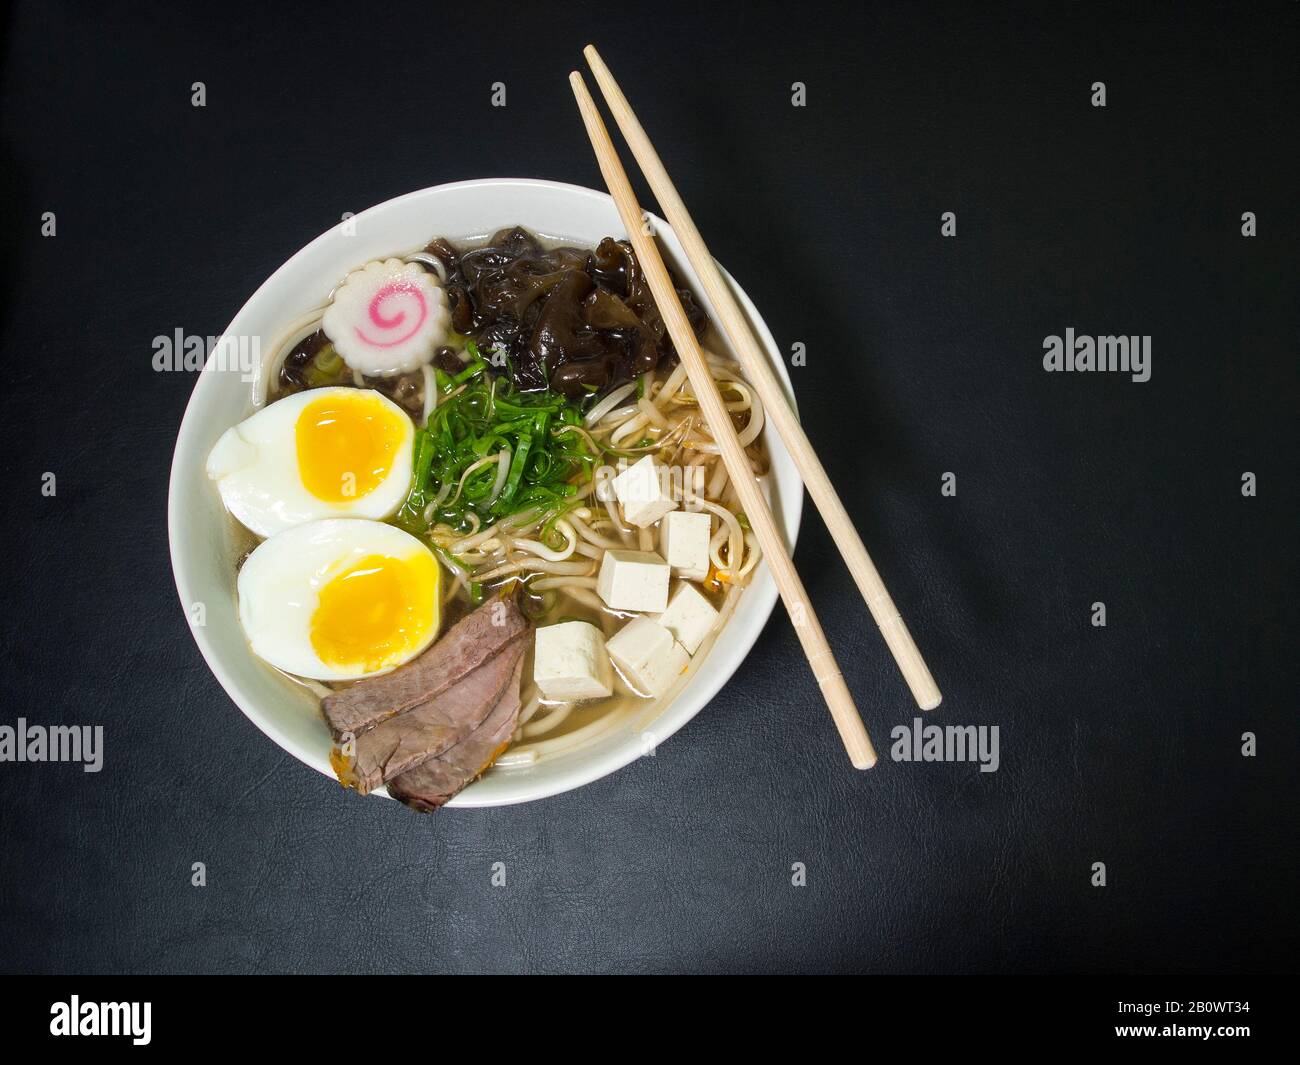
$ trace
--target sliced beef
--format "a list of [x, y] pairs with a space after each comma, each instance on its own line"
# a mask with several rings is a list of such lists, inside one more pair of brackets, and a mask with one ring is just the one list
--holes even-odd
[[322, 709], [336, 742], [344, 742], [349, 735], [357, 737], [378, 724], [419, 704], [425, 703], [447, 690], [498, 653], [528, 629], [528, 622], [512, 600], [493, 599], [459, 621], [419, 657], [388, 674], [360, 681], [345, 689], [327, 696], [322, 703]]
[[355, 736], [351, 757], [344, 757], [340, 780], [364, 794], [428, 759], [441, 754], [470, 734], [487, 718], [507, 689], [522, 659], [527, 641], [521, 634], [497, 654], [434, 697]]
[[490, 713], [472, 733], [442, 753], [403, 773], [391, 780], [388, 785], [389, 794], [413, 808], [425, 812], [435, 810], [483, 773], [509, 743], [517, 725], [520, 708], [520, 683], [523, 665], [523, 655], [517, 659], [509, 684]]

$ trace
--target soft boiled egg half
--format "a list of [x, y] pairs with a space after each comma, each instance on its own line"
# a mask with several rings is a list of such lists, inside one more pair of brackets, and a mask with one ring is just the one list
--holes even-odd
[[237, 578], [240, 620], [254, 653], [280, 670], [303, 677], [331, 681], [351, 680], [388, 671], [414, 658], [434, 640], [440, 623], [440, 569], [430, 549], [410, 534], [390, 525], [361, 519], [328, 519], [295, 526], [263, 542], [246, 558]]
[[224, 503], [237, 520], [259, 536], [267, 537], [305, 522], [332, 517], [385, 518], [395, 513], [407, 496], [411, 482], [414, 424], [401, 408], [377, 391], [344, 387], [327, 387], [296, 393], [275, 402], [223, 433], [207, 459], [207, 475], [216, 482]]

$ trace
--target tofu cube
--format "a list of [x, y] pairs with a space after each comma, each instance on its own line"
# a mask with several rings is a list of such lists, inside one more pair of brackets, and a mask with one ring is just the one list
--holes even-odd
[[689, 656], [685, 649], [673, 639], [672, 634], [661, 625], [647, 617], [635, 617], [608, 641], [607, 648], [610, 656], [634, 687], [647, 696], [657, 697], [665, 693], [689, 664]]
[[670, 574], [670, 568], [661, 556], [653, 552], [617, 549], [609, 549], [603, 556], [597, 582], [597, 591], [607, 605], [616, 610], [639, 611], [658, 613], [666, 609]]
[[679, 510], [665, 514], [660, 527], [660, 552], [676, 575], [693, 580], [702, 580], [708, 575], [710, 564], [711, 515], [706, 512], [694, 512]]
[[660, 468], [656, 465], [652, 456], [647, 456], [620, 473], [613, 481], [613, 488], [626, 520], [633, 525], [643, 529], [649, 527], [667, 513], [676, 509], [678, 504], [671, 498], [671, 486], [660, 475]]
[[683, 581], [678, 584], [666, 610], [656, 619], [692, 656], [696, 653], [705, 638], [716, 625], [719, 613], [705, 597], [690, 583]]
[[603, 634], [595, 625], [581, 621], [570, 621], [538, 628], [536, 635], [533, 674], [534, 680], [545, 699], [572, 701], [608, 697], [612, 692], [612, 670]]

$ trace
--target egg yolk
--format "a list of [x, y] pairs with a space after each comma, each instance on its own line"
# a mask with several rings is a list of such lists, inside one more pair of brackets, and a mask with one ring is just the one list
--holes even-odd
[[303, 486], [314, 496], [323, 501], [341, 503], [365, 497], [385, 480], [407, 436], [408, 422], [373, 397], [359, 392], [355, 394], [333, 394], [311, 402], [304, 407], [296, 423], [296, 446], [299, 471]]
[[372, 673], [409, 660], [438, 628], [440, 608], [440, 569], [430, 553], [424, 552], [404, 558], [370, 554], [331, 579], [320, 590], [317, 605], [311, 620], [310, 642], [321, 660], [331, 667], [354, 673]]

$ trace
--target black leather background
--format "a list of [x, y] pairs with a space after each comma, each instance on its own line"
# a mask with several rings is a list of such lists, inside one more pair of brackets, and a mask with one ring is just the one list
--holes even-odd
[[[1293, 969], [1297, 939], [1296, 662], [1296, 6], [1169, 8], [1148, 16], [865, 5], [842, 11], [798, 4], [706, 13], [706, 6], [544, 4], [526, 6], [386, 4], [156, 7], [129, 14], [67, 3], [16, 4], [3, 43], [3, 504], [2, 723], [103, 724], [107, 752], [99, 775], [68, 765], [0, 764], [0, 968], [7, 971], [1026, 971], [1227, 972]], [[188, 631], [171, 579], [164, 514], [171, 448], [194, 378], [150, 370], [154, 335], [218, 333], [264, 277], [341, 215], [428, 184], [511, 174], [600, 184], [565, 78], [593, 35], [618, 73], [713, 249], [754, 297], [785, 351], [805, 343], [808, 364], [791, 372], [806, 423], [947, 697], [933, 721], [1000, 727], [1001, 769], [890, 761], [889, 729], [915, 717], [905, 689], [814, 512], [808, 511], [796, 558], [883, 758], [868, 774], [850, 770], [784, 616], [775, 615], [745, 667], [695, 721], [649, 757], [596, 784], [528, 807], [419, 816], [391, 802], [358, 799], [283, 754], [241, 715], [205, 668]], [[1042, 338], [1072, 326], [1080, 333], [1152, 335], [1153, 378], [1043, 373]], [[940, 238], [941, 212], [957, 213], [958, 237]], [[1108, 107], [1089, 106], [1092, 82], [1107, 82]], [[1241, 497], [1242, 471], [1258, 475], [1258, 497]], [[1241, 236], [1241, 212], [1257, 213], [1258, 237]], [[207, 83], [207, 107], [190, 106], [192, 82]], [[807, 83], [807, 107], [790, 106], [793, 81]], [[507, 84], [507, 107], [488, 106], [495, 81]], [[1240, 756], [1244, 731], [1258, 734], [1258, 756]], [[44, 211], [57, 213], [57, 237], [39, 235]], [[1108, 626], [1089, 625], [1093, 602], [1106, 602]], [[1096, 861], [1107, 863], [1107, 887], [1089, 884]], [[791, 886], [793, 862], [806, 863], [807, 887]], [[41, 496], [43, 472], [57, 474], [57, 496]]]

